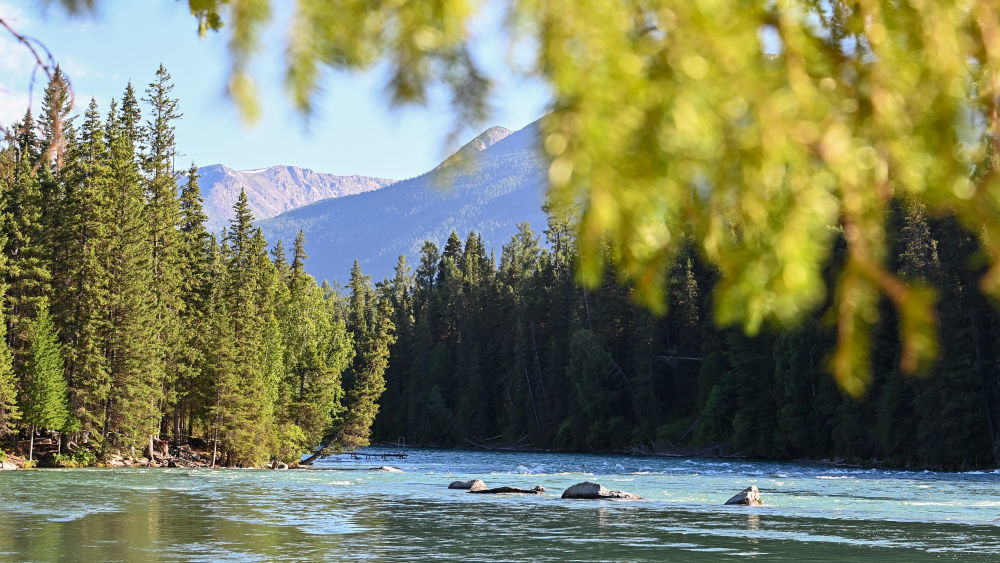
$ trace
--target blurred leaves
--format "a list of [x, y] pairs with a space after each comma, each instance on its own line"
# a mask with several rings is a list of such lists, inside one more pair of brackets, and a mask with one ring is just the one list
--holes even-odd
[[[554, 93], [552, 112], [543, 119], [544, 145], [549, 157], [550, 200], [558, 207], [580, 206], [581, 278], [592, 285], [600, 282], [603, 249], [610, 245], [619, 277], [636, 283], [638, 298], [655, 309], [664, 309], [663, 274], [687, 239], [695, 241], [700, 251], [722, 274], [715, 301], [717, 319], [756, 332], [767, 322], [787, 327], [828, 297], [822, 270], [838, 237], [846, 238], [849, 259], [832, 293], [840, 343], [832, 363], [838, 381], [850, 394], [863, 394], [868, 376], [867, 336], [883, 294], [898, 308], [904, 353], [901, 367], [913, 373], [937, 354], [933, 294], [902, 281], [886, 268], [886, 210], [895, 197], [919, 201], [932, 215], [952, 215], [981, 237], [992, 268], [982, 282], [983, 291], [1000, 298], [1000, 185], [985, 142], [1000, 135], [1000, 18], [995, 0], [777, 0], [757, 3], [716, 0], [507, 0], [509, 41], [533, 44], [538, 57], [528, 72], [547, 80]], [[424, 102], [431, 87], [447, 87], [459, 119], [474, 122], [484, 116], [490, 82], [470, 55], [469, 26], [479, 4], [466, 0], [298, 0], [287, 44], [287, 83], [293, 103], [308, 113], [327, 70], [359, 71], [384, 62], [390, 70], [389, 90], [394, 103]], [[201, 34], [209, 30], [228, 34], [232, 56], [230, 93], [250, 118], [258, 111], [247, 66], [270, 14], [270, 0], [188, 0]], [[62, 0], [70, 9], [90, 3]]]

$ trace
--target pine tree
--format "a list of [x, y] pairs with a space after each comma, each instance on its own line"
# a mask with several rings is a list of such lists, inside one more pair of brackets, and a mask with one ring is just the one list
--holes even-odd
[[385, 373], [386, 390], [381, 399], [381, 415], [376, 418], [373, 427], [373, 436], [380, 440], [393, 441], [408, 434], [407, 422], [408, 408], [409, 370], [413, 360], [414, 332], [413, 291], [414, 277], [404, 255], [400, 255], [394, 270], [394, 276], [388, 285], [388, 293], [393, 312], [392, 321], [396, 329], [396, 340], [390, 348], [390, 364]]
[[[293, 263], [288, 273], [287, 286], [287, 304], [279, 314], [282, 333], [285, 337], [284, 346], [287, 375], [283, 383], [280, 404], [282, 431], [281, 446], [278, 457], [287, 461], [297, 461], [301, 453], [320, 443], [325, 433], [329, 431], [334, 417], [339, 416], [343, 409], [341, 379], [342, 372], [348, 367], [355, 353], [343, 319], [339, 318], [312, 277], [305, 273], [304, 235], [300, 233], [295, 242]], [[293, 436], [298, 436], [297, 440], [289, 440]]]
[[0, 324], [0, 364], [0, 437], [15, 431], [15, 424], [21, 419], [21, 413], [18, 407], [17, 394], [17, 379], [13, 367], [13, 358], [3, 334], [6, 328], [5, 324]]
[[63, 168], [69, 148], [67, 130], [71, 125], [70, 113], [72, 109], [72, 97], [69, 83], [58, 64], [53, 71], [43, 95], [42, 106], [42, 112], [38, 119], [41, 136], [40, 155], [46, 166], [51, 166], [57, 173]]
[[150, 235], [145, 216], [145, 195], [136, 157], [135, 143], [138, 139], [138, 109], [130, 84], [120, 111], [113, 106], [106, 128], [109, 144], [108, 176], [111, 193], [110, 244], [101, 252], [108, 279], [108, 300], [107, 311], [108, 333], [105, 348], [109, 364], [111, 379], [104, 408], [103, 453], [108, 455], [112, 440], [114, 445], [150, 449], [153, 436], [158, 434], [161, 402], [163, 397], [163, 368], [158, 356], [157, 325], [151, 284], [152, 277]]
[[236, 357], [234, 327], [230, 310], [231, 273], [229, 267], [229, 251], [226, 240], [216, 241], [214, 233], [211, 237], [211, 253], [209, 263], [210, 290], [206, 304], [207, 346], [205, 375], [209, 385], [207, 396], [210, 406], [206, 412], [208, 436], [213, 443], [212, 467], [217, 463], [220, 440], [225, 439], [227, 430], [238, 425], [237, 413], [234, 407], [240, 396], [236, 371]]
[[31, 442], [29, 449], [29, 459], [33, 459], [33, 443], [36, 430], [62, 430], [69, 421], [68, 389], [64, 376], [64, 365], [55, 327], [43, 301], [31, 327], [31, 343], [30, 352], [25, 368], [25, 394], [22, 405], [25, 423], [30, 426]]
[[[13, 358], [6, 337], [7, 324], [6, 317], [4, 313], [7, 287], [5, 282], [7, 266], [7, 253], [0, 253], [0, 437], [15, 431], [15, 425], [20, 418], [21, 414], [18, 407], [17, 378], [13, 368]], [[0, 229], [0, 248], [5, 248], [7, 215], [4, 208], [7, 195], [14, 186], [8, 185], [12, 177], [9, 173], [13, 166], [13, 156], [10, 150], [1, 150], [0, 155], [0, 219], [0, 223], [4, 228]]]
[[29, 160], [20, 158], [14, 168], [12, 190], [7, 194], [8, 232], [5, 251], [8, 263], [6, 274], [8, 289], [8, 341], [17, 361], [24, 362], [31, 322], [50, 289], [51, 274], [46, 263], [46, 249], [41, 243], [44, 229], [42, 224], [40, 183], [37, 177], [31, 170]]
[[297, 235], [294, 243], [293, 252], [293, 260], [291, 266], [291, 274], [294, 280], [304, 275], [304, 264], [308, 257], [305, 250], [305, 237], [304, 233], [301, 229]]
[[173, 161], [176, 153], [174, 129], [174, 122], [182, 116], [177, 109], [178, 101], [170, 97], [173, 86], [170, 75], [161, 63], [157, 71], [155, 80], [147, 87], [144, 101], [150, 106], [150, 118], [140, 132], [147, 152], [141, 155], [145, 183], [146, 201], [145, 216], [150, 235], [152, 279], [153, 311], [157, 329], [157, 359], [162, 365], [164, 395], [167, 419], [173, 418], [172, 431], [176, 438], [179, 433], [179, 410], [185, 388], [177, 389], [177, 379], [186, 377], [193, 366], [184, 363], [186, 344], [182, 335], [183, 297], [184, 245], [180, 202], [177, 195]]
[[212, 282], [210, 275], [211, 262], [215, 249], [205, 225], [207, 217], [203, 210], [197, 167], [192, 163], [187, 173], [187, 180], [181, 190], [180, 208], [179, 289], [181, 306], [179, 320], [181, 344], [175, 357], [178, 370], [174, 389], [176, 396], [173, 418], [173, 431], [175, 443], [184, 432], [185, 418], [189, 429], [195, 416], [204, 416], [211, 403], [211, 387], [207, 373], [207, 360], [210, 350], [203, 335], [209, 330], [209, 302]]
[[282, 241], [278, 240], [271, 251], [272, 260], [277, 271], [282, 279], [287, 281], [290, 275], [291, 270], [288, 261], [286, 252]]
[[109, 303], [108, 284], [108, 249], [111, 245], [112, 200], [109, 196], [111, 188], [105, 130], [100, 118], [96, 101], [92, 99], [84, 117], [80, 140], [69, 155], [73, 166], [78, 197], [74, 197], [64, 219], [67, 224], [66, 256], [63, 264], [65, 284], [55, 296], [58, 306], [57, 319], [66, 344], [67, 378], [71, 389], [73, 414], [81, 423], [82, 429], [94, 435], [100, 435], [104, 422], [103, 412], [110, 388], [110, 368], [105, 349], [109, 326], [106, 312]]
[[391, 316], [391, 305], [387, 296], [379, 296], [371, 285], [370, 278], [362, 273], [356, 260], [352, 268], [349, 286], [351, 292], [346, 313], [347, 328], [353, 335], [355, 355], [345, 378], [345, 389], [344, 410], [334, 422], [331, 429], [324, 438], [322, 448], [309, 459], [314, 458], [327, 449], [349, 450], [370, 444], [371, 427], [379, 410], [378, 400], [385, 389], [385, 374], [389, 360], [389, 348], [395, 339]]

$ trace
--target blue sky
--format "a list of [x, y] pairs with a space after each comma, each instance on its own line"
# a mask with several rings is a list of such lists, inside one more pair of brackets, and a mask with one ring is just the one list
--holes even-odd
[[[283, 50], [290, 2], [271, 0], [278, 7], [275, 22], [268, 30], [253, 68], [264, 112], [260, 120], [252, 127], [243, 123], [234, 105], [224, 94], [229, 61], [224, 37], [211, 33], [203, 41], [197, 37], [195, 21], [184, 3], [171, 0], [101, 0], [98, 13], [74, 18], [40, 0], [0, 0], [0, 16], [22, 33], [42, 41], [71, 78], [81, 113], [93, 96], [105, 111], [110, 98], [119, 98], [128, 80], [142, 93], [161, 61], [172, 75], [184, 117], [176, 124], [180, 166], [221, 163], [236, 169], [254, 169], [279, 164], [301, 166], [322, 172], [376, 176], [403, 179], [427, 172], [455, 148], [447, 143], [455, 122], [445, 96], [433, 96], [427, 107], [390, 108], [384, 91], [385, 77], [378, 69], [362, 75], [332, 74], [317, 98], [317, 112], [307, 122], [293, 110], [283, 91]], [[462, 143], [490, 125], [500, 125], [516, 130], [542, 116], [549, 100], [547, 89], [536, 81], [515, 76], [506, 68], [507, 42], [496, 24], [500, 17], [492, 3], [476, 27], [476, 55], [497, 82], [490, 118], [485, 123], [467, 125], [458, 138]], [[29, 100], [31, 54], [7, 35], [0, 36], [0, 122], [7, 124], [23, 115]], [[34, 85], [33, 104], [37, 109], [45, 79], [41, 74]]]

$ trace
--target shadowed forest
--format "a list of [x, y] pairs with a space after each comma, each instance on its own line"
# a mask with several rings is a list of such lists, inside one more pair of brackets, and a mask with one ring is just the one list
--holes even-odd
[[[598, 289], [587, 291], [573, 281], [577, 257], [570, 223], [552, 218], [542, 236], [525, 224], [496, 259], [473, 233], [464, 242], [453, 233], [441, 249], [428, 241], [413, 272], [403, 263], [389, 284], [398, 339], [390, 349], [387, 388], [375, 426], [375, 439], [394, 443], [400, 436], [416, 444], [472, 448], [533, 448], [794, 459], [805, 458], [957, 470], [995, 466], [997, 459], [996, 410], [1000, 395], [997, 348], [1000, 315], [974, 287], [984, 271], [976, 239], [951, 220], [931, 220], [919, 205], [898, 200], [892, 208], [892, 268], [904, 279], [933, 288], [939, 296], [941, 359], [920, 377], [901, 374], [898, 322], [894, 309], [885, 301], [871, 338], [873, 378], [866, 396], [857, 401], [840, 391], [828, 369], [836, 338], [834, 326], [822, 307], [797, 327], [766, 326], [757, 336], [747, 336], [741, 328], [719, 328], [713, 317], [713, 294], [720, 277], [688, 249], [663, 278], [669, 297], [668, 313], [660, 317], [630, 301], [630, 290], [608, 274]], [[831, 280], [843, 266], [842, 242], [825, 270]]]

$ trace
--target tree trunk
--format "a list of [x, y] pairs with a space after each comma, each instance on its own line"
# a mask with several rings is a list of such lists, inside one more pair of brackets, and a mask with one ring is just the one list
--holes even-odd
[[178, 447], [180, 445], [179, 438], [181, 425], [180, 414], [180, 401], [177, 401], [174, 406], [173, 421], [173, 443], [174, 447]]
[[29, 461], [33, 461], [33, 444], [34, 440], [35, 428], [33, 424], [30, 428], [29, 447]]
[[217, 427], [214, 431], [212, 460], [211, 461], [210, 467], [215, 467], [217, 457], [218, 447], [218, 430]]
[[314, 462], [317, 458], [321, 457], [323, 452], [329, 448], [337, 439], [337, 435], [331, 435], [325, 436], [320, 445], [309, 457], [304, 460], [300, 461], [300, 465], [308, 465]]

